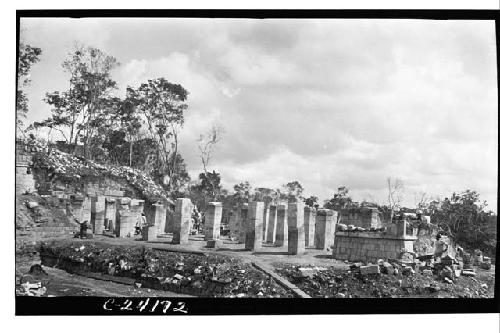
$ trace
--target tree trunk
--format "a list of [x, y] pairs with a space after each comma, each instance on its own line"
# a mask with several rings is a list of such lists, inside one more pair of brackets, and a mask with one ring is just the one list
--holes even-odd
[[129, 157], [129, 167], [132, 167], [132, 160], [133, 146], [133, 142], [134, 141], [130, 140], [130, 144]]

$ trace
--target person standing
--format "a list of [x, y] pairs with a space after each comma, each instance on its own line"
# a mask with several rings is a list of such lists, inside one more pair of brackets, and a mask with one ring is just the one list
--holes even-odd
[[448, 249], [448, 245], [442, 238], [441, 234], [438, 233], [436, 236], [436, 240], [434, 244], [434, 260], [437, 260], [437, 258], [441, 258], [442, 257], [444, 253], [446, 253]]

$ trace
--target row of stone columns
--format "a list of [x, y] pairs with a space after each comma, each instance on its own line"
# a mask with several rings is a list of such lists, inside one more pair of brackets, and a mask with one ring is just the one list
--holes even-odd
[[[333, 245], [335, 226], [337, 218], [337, 212], [326, 209], [314, 210], [302, 203], [298, 203], [264, 206], [264, 202], [252, 202], [234, 210], [230, 218], [230, 228], [231, 236], [237, 238], [239, 243], [244, 243], [245, 249], [251, 251], [257, 251], [261, 249], [264, 242], [287, 248], [289, 254], [301, 254], [305, 252], [306, 247], [314, 247], [318, 249], [324, 249]], [[133, 234], [138, 215], [144, 210], [143, 200], [131, 200], [127, 198], [121, 198], [109, 202], [103, 197], [94, 197], [91, 201], [92, 222], [96, 233], [102, 233], [105, 219], [111, 221], [113, 209], [115, 213], [115, 220], [111, 227], [116, 227], [116, 235], [121, 238]], [[192, 204], [189, 198], [179, 198], [176, 202], [173, 221], [173, 244], [186, 244], [188, 241], [192, 208]], [[143, 240], [153, 240], [159, 234], [164, 232], [167, 212], [165, 206], [160, 204], [153, 204], [146, 212], [147, 221], [149, 225], [143, 230]], [[222, 204], [217, 202], [211, 202], [208, 207], [205, 217], [205, 240], [212, 241], [219, 239], [222, 214]]]
[[[244, 243], [246, 250], [256, 251], [262, 248], [262, 242], [273, 244], [278, 247], [286, 247], [289, 254], [304, 254], [306, 247], [314, 247], [318, 249], [325, 249], [333, 245], [335, 225], [337, 218], [337, 212], [326, 209], [315, 210], [301, 203], [291, 203], [287, 205], [271, 205], [266, 208], [263, 202], [251, 202], [235, 209], [230, 219], [231, 236], [237, 238], [239, 243]], [[209, 225], [212, 223], [209, 218], [205, 223]]]

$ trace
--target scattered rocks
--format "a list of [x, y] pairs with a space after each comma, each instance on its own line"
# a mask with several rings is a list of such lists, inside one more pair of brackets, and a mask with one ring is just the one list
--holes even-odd
[[461, 273], [463, 276], [472, 277], [476, 275], [477, 274], [473, 271], [465, 270], [466, 269], [462, 270], [462, 273]]

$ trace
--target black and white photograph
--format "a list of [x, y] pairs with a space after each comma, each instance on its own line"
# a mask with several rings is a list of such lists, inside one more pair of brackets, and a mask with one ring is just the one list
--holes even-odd
[[[124, 12], [107, 13], [18, 11], [15, 164], [15, 287], [16, 302], [43, 302], [29, 313], [49, 311], [51, 302], [78, 299], [80, 306], [92, 304], [100, 314], [191, 314], [202, 299], [204, 309], [224, 300], [217, 314], [231, 314], [240, 304], [248, 304], [243, 312], [253, 312], [251, 304], [331, 304], [370, 306], [375, 313], [391, 302], [439, 302], [444, 299], [468, 302], [495, 301], [495, 266], [497, 250], [498, 136], [497, 29], [494, 16], [471, 18], [366, 17], [284, 12], [255, 13], [235, 12], [162, 13], [158, 15]], [[326, 306], [309, 311], [321, 313], [335, 311]]]

